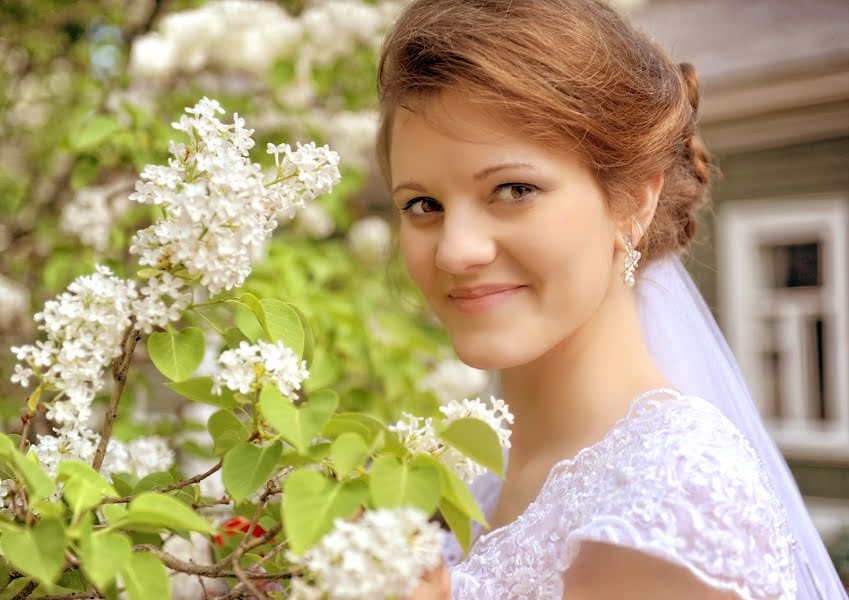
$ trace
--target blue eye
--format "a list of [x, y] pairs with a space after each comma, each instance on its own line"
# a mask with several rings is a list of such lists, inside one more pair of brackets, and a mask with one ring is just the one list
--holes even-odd
[[[408, 201], [401, 210], [406, 213], [416, 216], [423, 216], [437, 211], [440, 207], [439, 203], [435, 199], [424, 197], [418, 197]], [[419, 208], [413, 208], [417, 206]]]
[[540, 189], [532, 184], [516, 183], [507, 183], [495, 187], [495, 195], [497, 199], [509, 204], [511, 203], [516, 204], [525, 200]]

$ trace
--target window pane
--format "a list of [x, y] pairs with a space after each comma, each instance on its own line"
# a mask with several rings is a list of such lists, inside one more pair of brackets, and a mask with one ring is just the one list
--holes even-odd
[[818, 242], [762, 246], [761, 252], [767, 272], [767, 282], [773, 288], [818, 287], [821, 285], [821, 267], [820, 246]]

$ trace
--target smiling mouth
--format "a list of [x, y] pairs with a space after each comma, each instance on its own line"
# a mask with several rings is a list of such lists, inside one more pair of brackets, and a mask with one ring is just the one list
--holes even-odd
[[461, 311], [467, 313], [478, 313], [487, 311], [502, 304], [525, 288], [527, 286], [522, 285], [516, 287], [490, 293], [473, 297], [460, 297], [448, 296], [453, 305]]

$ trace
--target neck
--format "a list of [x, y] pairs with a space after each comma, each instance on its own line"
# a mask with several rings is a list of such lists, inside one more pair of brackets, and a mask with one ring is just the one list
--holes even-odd
[[511, 439], [510, 470], [519, 469], [530, 460], [543, 456], [566, 458], [601, 438], [625, 414], [632, 399], [640, 393], [658, 387], [672, 387], [659, 371], [647, 350], [641, 330], [635, 294], [616, 279], [593, 316], [576, 331], [543, 355], [531, 362], [501, 371], [502, 394], [515, 416]]

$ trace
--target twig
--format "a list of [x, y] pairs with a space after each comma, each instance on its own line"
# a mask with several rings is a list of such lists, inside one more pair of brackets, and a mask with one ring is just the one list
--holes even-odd
[[94, 592], [76, 592], [72, 593], [57, 595], [40, 596], [38, 600], [75, 600], [100, 599], [106, 597]]
[[114, 385], [109, 408], [106, 414], [100, 439], [92, 464], [95, 471], [99, 471], [104, 460], [108, 444], [111, 438], [114, 422], [117, 416], [118, 406], [126, 380], [130, 362], [137, 342], [141, 337], [135, 329], [135, 317], [131, 317], [131, 323], [124, 332], [121, 345], [122, 353], [113, 362], [113, 373]]
[[12, 600], [25, 600], [35, 589], [38, 585], [38, 582], [35, 580], [31, 580], [21, 591], [12, 598]]
[[[160, 493], [165, 493], [184, 488], [195, 483], [197, 483], [209, 477], [222, 468], [223, 463], [223, 459], [207, 471], [198, 475], [192, 477], [166, 486], [152, 488], [150, 491]], [[106, 504], [129, 503], [135, 496], [131, 495], [118, 498], [110, 497], [104, 498], [100, 504]]]
[[[151, 544], [140, 544], [135, 546], [133, 550], [149, 552], [161, 560], [164, 565], [172, 569], [193, 575], [199, 575], [212, 578], [223, 577], [236, 577], [235, 572], [225, 569], [232, 561], [233, 554], [228, 555], [212, 565], [201, 565], [181, 560]], [[269, 542], [282, 530], [282, 524], [277, 524], [260, 537], [254, 538], [244, 545], [245, 552]], [[282, 574], [258, 574], [249, 573], [245, 575], [251, 579], [274, 579], [283, 578]]]

